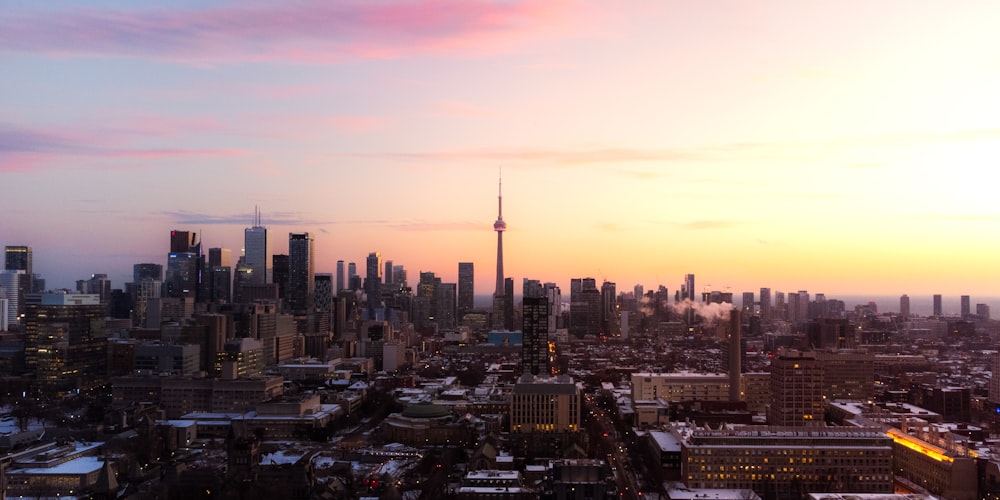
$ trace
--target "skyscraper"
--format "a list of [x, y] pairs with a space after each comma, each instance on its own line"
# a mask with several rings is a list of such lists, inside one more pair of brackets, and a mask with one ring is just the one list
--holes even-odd
[[311, 311], [315, 297], [315, 283], [314, 262], [315, 254], [313, 237], [308, 232], [304, 233], [289, 233], [289, 250], [288, 283], [287, 296], [290, 309], [296, 314], [303, 314]]
[[382, 267], [382, 259], [379, 252], [370, 252], [366, 260], [366, 274], [364, 282], [364, 287], [367, 297], [368, 311], [373, 313], [376, 308], [380, 307], [381, 301]]
[[772, 320], [771, 293], [770, 288], [761, 287], [760, 289], [759, 304], [761, 321], [768, 322]]
[[744, 344], [742, 340], [742, 322], [740, 310], [734, 309], [730, 311], [730, 315], [727, 332], [728, 340], [728, 363], [729, 385], [729, 401], [734, 403], [742, 400], [740, 388], [741, 384], [742, 360], [745, 352]]
[[255, 209], [254, 226], [245, 229], [244, 252], [244, 266], [248, 268], [246, 284], [264, 284], [270, 282], [271, 249], [266, 228], [260, 225], [260, 213]]
[[172, 230], [170, 236], [170, 253], [177, 253], [190, 252], [192, 247], [196, 245], [196, 233], [187, 231]]
[[971, 315], [971, 299], [969, 295], [960, 295], [960, 315], [962, 319], [968, 319]]
[[684, 281], [684, 293], [682, 299], [687, 298], [693, 302], [697, 299], [698, 295], [695, 289], [695, 274], [686, 274]]
[[905, 319], [910, 316], [910, 300], [907, 294], [903, 294], [900, 298], [900, 316]]
[[5, 265], [4, 269], [9, 270], [22, 270], [26, 274], [30, 276], [33, 272], [32, 253], [32, 248], [29, 246], [5, 246]]
[[210, 268], [216, 266], [225, 266], [232, 267], [232, 251], [227, 248], [210, 248], [208, 255], [208, 264]]
[[393, 272], [393, 260], [385, 260], [384, 263], [383, 283], [389, 285], [395, 283]]
[[601, 333], [606, 336], [612, 336], [620, 333], [617, 327], [618, 323], [616, 283], [604, 281], [601, 287], [601, 306], [600, 315]]
[[749, 317], [754, 315], [755, 311], [755, 307], [754, 292], [743, 292], [742, 296], [741, 309], [742, 314], [749, 318]]
[[20, 287], [27, 276], [23, 270], [15, 270], [5, 269], [0, 274], [0, 298], [7, 299], [7, 326], [17, 325], [20, 315], [24, 310], [24, 295]]
[[[286, 254], [272, 254], [271, 261], [270, 282], [276, 286], [278, 293], [278, 298], [285, 300], [287, 295], [289, 272], [289, 256]], [[287, 302], [284, 304], [287, 306]]]
[[104, 308], [96, 295], [71, 294], [29, 294], [26, 298], [25, 339], [25, 362], [29, 371], [34, 372], [38, 388], [44, 392], [62, 391], [97, 388], [106, 381], [107, 367], [107, 338], [104, 322]]
[[474, 308], [474, 266], [472, 262], [460, 262], [458, 266], [458, 318], [460, 319]]
[[196, 299], [198, 287], [198, 255], [193, 252], [170, 252], [168, 256], [168, 261], [165, 280], [165, 297]]
[[547, 297], [542, 296], [524, 296], [522, 304], [522, 311], [523, 321], [522, 330], [523, 334], [522, 349], [522, 373], [526, 375], [549, 375], [548, 357], [549, 305]]
[[933, 316], [943, 316], [942, 307], [942, 295], [936, 293], [933, 297]]
[[338, 260], [336, 264], [336, 276], [335, 295], [345, 288], [345, 264], [343, 260]]
[[133, 282], [137, 283], [144, 280], [148, 280], [160, 282], [163, 280], [163, 265], [152, 263], [140, 263], [133, 265]]
[[559, 287], [554, 283], [548, 282], [543, 285], [545, 295], [548, 301], [549, 306], [549, 316], [548, 325], [550, 334], [554, 334], [559, 326], [561, 315], [562, 304], [561, 291]]
[[506, 298], [504, 280], [502, 241], [502, 235], [506, 228], [506, 224], [502, 218], [502, 178], [498, 183], [498, 217], [494, 224], [494, 230], [497, 234], [497, 258], [496, 285], [493, 300], [493, 324], [494, 328], [502, 328], [509, 322], [505, 315], [507, 309], [504, 302]]
[[805, 352], [781, 349], [772, 361], [770, 375], [772, 391], [772, 403], [768, 413], [768, 424], [772, 426], [823, 426], [823, 367], [818, 363], [814, 352]]

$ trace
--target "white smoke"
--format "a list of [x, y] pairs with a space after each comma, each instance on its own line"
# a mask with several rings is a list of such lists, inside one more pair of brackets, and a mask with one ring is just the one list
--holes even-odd
[[675, 312], [680, 315], [684, 315], [690, 309], [694, 309], [695, 313], [709, 323], [713, 323], [720, 320], [728, 320], [730, 313], [734, 308], [733, 304], [729, 303], [708, 303], [694, 302], [689, 299], [685, 299], [681, 302], [678, 302], [673, 305]]

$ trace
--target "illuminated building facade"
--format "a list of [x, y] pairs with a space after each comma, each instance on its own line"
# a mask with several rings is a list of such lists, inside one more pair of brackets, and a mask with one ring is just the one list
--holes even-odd
[[580, 390], [569, 376], [547, 377], [534, 377], [524, 376], [515, 384], [511, 396], [510, 419], [511, 433], [552, 432], [575, 432], [580, 430], [581, 409]]
[[823, 405], [823, 366], [817, 361], [815, 353], [781, 349], [771, 363], [772, 403], [768, 412], [768, 424], [780, 426], [818, 426], [823, 425], [824, 410]]
[[34, 372], [38, 390], [49, 394], [79, 389], [85, 390], [97, 387], [106, 382], [107, 364], [107, 336], [104, 323], [104, 309], [97, 295], [83, 294], [29, 294], [26, 298], [25, 341], [25, 360], [28, 370]]
[[682, 478], [689, 488], [752, 489], [763, 498], [798, 499], [812, 492], [893, 493], [893, 442], [886, 434], [870, 428], [816, 428], [757, 426], [747, 426], [720, 430], [680, 428], [676, 426], [672, 431], [681, 444]]

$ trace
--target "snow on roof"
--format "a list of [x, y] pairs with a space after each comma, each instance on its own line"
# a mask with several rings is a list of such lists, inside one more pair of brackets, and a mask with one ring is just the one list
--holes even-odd
[[280, 450], [273, 453], [262, 454], [260, 464], [263, 465], [287, 465], [294, 464], [307, 453], [300, 451]]
[[98, 471], [102, 468], [104, 463], [100, 457], [92, 456], [87, 456], [71, 460], [52, 467], [42, 467], [18, 469], [12, 469], [7, 471], [7, 475], [83, 475], [92, 473]]

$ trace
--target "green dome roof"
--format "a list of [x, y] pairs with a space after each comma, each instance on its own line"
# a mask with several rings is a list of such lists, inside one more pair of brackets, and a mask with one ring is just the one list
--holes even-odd
[[430, 403], [422, 402], [421, 403], [411, 404], [401, 412], [403, 416], [411, 418], [438, 418], [447, 416], [451, 413], [447, 408]]

